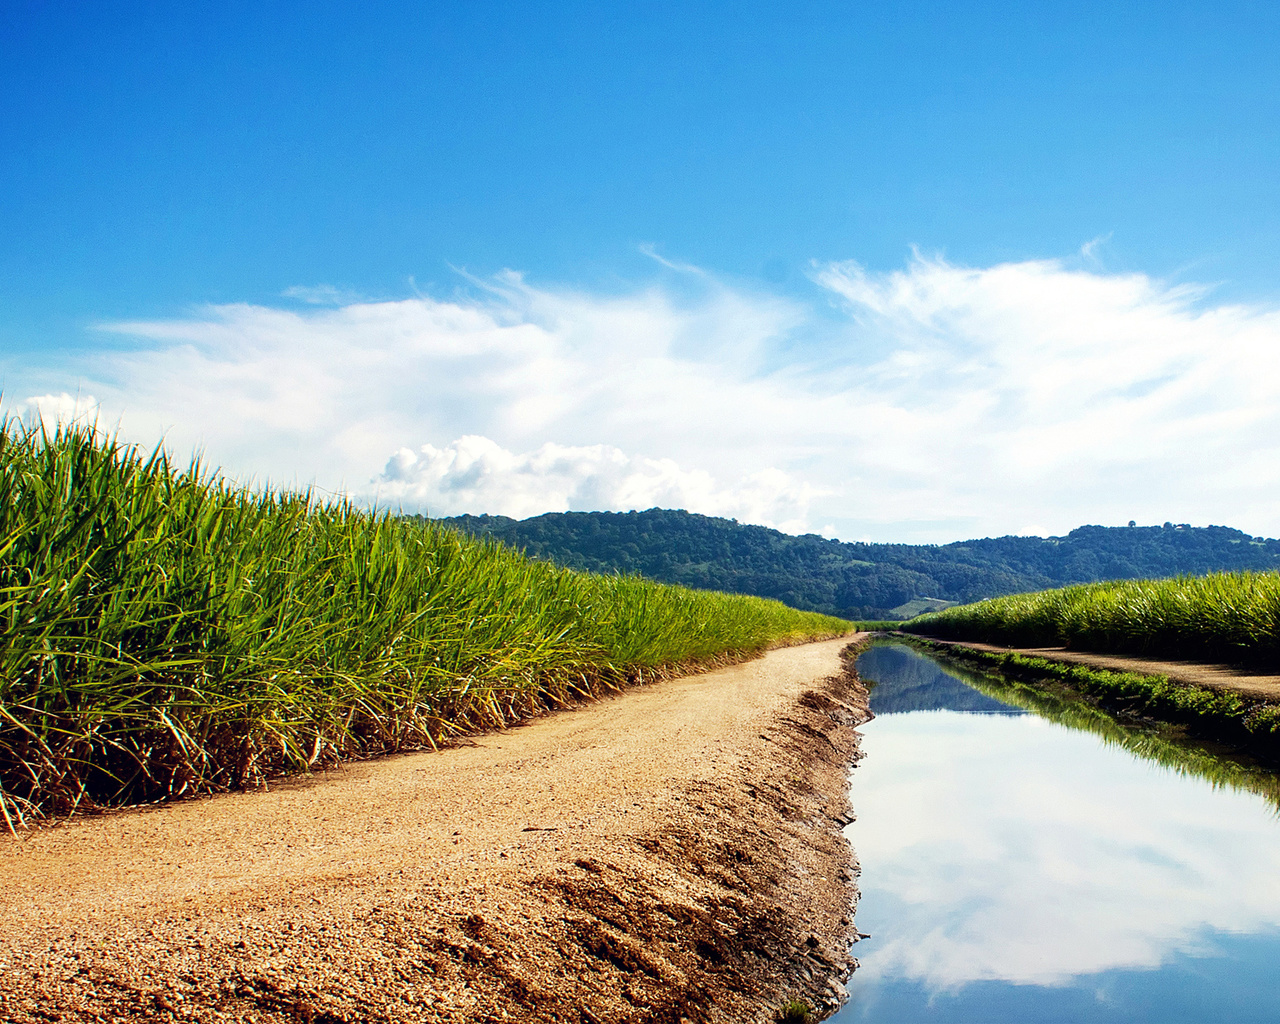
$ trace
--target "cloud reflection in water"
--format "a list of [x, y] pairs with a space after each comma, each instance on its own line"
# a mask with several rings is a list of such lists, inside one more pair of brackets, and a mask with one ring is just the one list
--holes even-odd
[[893, 980], [918, 982], [933, 994], [952, 993], [973, 982], [996, 981], [1017, 985], [1064, 986], [1102, 972], [1154, 968], [1184, 955], [1205, 956], [1215, 953], [1214, 933], [1261, 933], [1280, 926], [1280, 824], [1262, 797], [1219, 788], [1104, 745], [1097, 738], [1030, 716], [969, 715], [940, 711], [883, 716], [866, 726], [866, 758], [853, 776], [853, 801], [860, 820], [846, 830], [861, 860], [863, 897], [857, 924], [875, 937], [858, 948], [862, 966], [854, 985], [864, 988]]

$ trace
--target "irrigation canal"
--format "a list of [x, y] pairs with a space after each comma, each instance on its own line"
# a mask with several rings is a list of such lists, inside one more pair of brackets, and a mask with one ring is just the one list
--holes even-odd
[[863, 728], [865, 757], [852, 775], [852, 801], [859, 819], [845, 830], [862, 863], [857, 927], [870, 936], [854, 947], [862, 965], [849, 982], [850, 1002], [831, 1019], [840, 1024], [1043, 1024], [1047, 1022], [1274, 1022], [1280, 1017], [1280, 788], [1275, 777], [1157, 735], [1123, 729], [1103, 714], [990, 677], [951, 667], [905, 646], [887, 644], [870, 647], [857, 662], [877, 717]]

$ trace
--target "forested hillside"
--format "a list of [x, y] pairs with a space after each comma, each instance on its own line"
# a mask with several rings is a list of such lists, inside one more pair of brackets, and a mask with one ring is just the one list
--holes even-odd
[[520, 521], [500, 516], [462, 516], [439, 521], [468, 533], [494, 537], [535, 557], [575, 568], [601, 572], [638, 573], [663, 582], [777, 598], [795, 607], [851, 618], [899, 617], [942, 602], [967, 602], [998, 595], [1098, 580], [1155, 577], [1233, 569], [1280, 568], [1280, 541], [1253, 537], [1232, 528], [1166, 524], [1162, 527], [1081, 527], [1062, 537], [1000, 537], [938, 545], [842, 543], [815, 535], [791, 536], [767, 528], [677, 511], [653, 509], [626, 513], [553, 513]]

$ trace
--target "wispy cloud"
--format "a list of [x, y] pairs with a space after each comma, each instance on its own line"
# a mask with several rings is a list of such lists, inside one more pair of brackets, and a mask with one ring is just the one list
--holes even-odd
[[643, 243], [638, 246], [639, 251], [662, 266], [677, 272], [702, 277], [708, 276], [705, 269], [692, 264], [669, 260], [658, 253], [655, 245], [651, 243]]
[[1185, 521], [1220, 522], [1227, 518], [1275, 529], [1278, 521], [1267, 509], [1280, 480], [1259, 453], [1275, 455], [1280, 436], [1280, 314], [1274, 309], [1208, 305], [1202, 290], [1190, 286], [1167, 287], [1142, 275], [1105, 275], [1066, 270], [1056, 262], [1028, 262], [975, 270], [919, 259], [901, 273], [873, 276], [850, 264], [833, 264], [820, 270], [817, 280], [847, 300], [862, 339], [880, 354], [851, 385], [864, 395], [877, 461], [922, 486], [914, 499], [936, 509], [944, 502], [992, 523], [996, 506], [1005, 508], [1004, 524], [1015, 529], [1031, 515], [1055, 524], [1129, 519], [1162, 521], [1177, 510]]
[[[137, 342], [80, 354], [10, 375], [9, 396], [92, 393], [128, 435], [150, 443], [164, 435], [176, 451], [203, 446], [209, 460], [242, 477], [304, 483], [457, 511], [541, 510], [591, 502], [682, 503], [700, 509], [756, 509], [738, 516], [796, 528], [819, 522], [846, 537], [946, 539], [1040, 528], [1060, 531], [1083, 522], [1230, 522], [1256, 533], [1280, 533], [1280, 314], [1273, 308], [1214, 304], [1201, 288], [1167, 285], [1143, 275], [1085, 272], [1049, 260], [972, 268], [918, 256], [900, 271], [874, 274], [851, 262], [816, 265], [810, 302], [727, 285], [708, 273], [674, 291], [652, 283], [618, 295], [532, 285], [516, 272], [498, 275], [465, 299], [416, 298], [297, 309], [234, 304], [202, 308], [181, 319], [110, 324], [104, 329]], [[468, 437], [485, 439], [486, 485], [470, 492], [438, 467], [470, 445]], [[759, 504], [759, 474], [777, 474], [800, 496]], [[384, 468], [407, 449], [419, 468], [394, 481]], [[549, 451], [603, 453], [551, 457]]]
[[281, 293], [283, 297], [296, 299], [312, 305], [340, 306], [360, 302], [363, 297], [352, 291], [325, 284], [311, 286], [291, 286]]
[[1113, 231], [1108, 233], [1094, 237], [1082, 245], [1080, 249], [1080, 254], [1084, 259], [1097, 263], [1097, 251], [1112, 239]]

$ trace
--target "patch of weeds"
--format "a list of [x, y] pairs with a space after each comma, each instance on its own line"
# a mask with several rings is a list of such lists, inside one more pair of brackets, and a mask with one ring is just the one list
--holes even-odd
[[817, 1019], [808, 1003], [800, 999], [793, 999], [784, 1004], [780, 1009], [778, 1019], [781, 1024], [813, 1024]]

